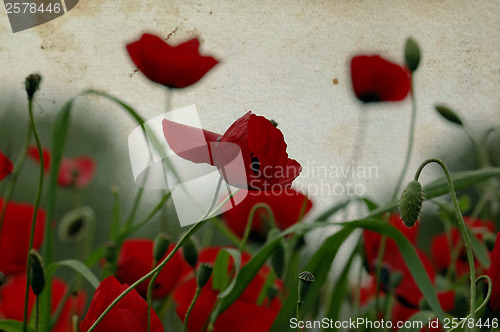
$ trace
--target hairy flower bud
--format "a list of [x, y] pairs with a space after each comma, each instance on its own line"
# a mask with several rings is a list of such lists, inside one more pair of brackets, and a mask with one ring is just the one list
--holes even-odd
[[43, 291], [46, 281], [45, 271], [42, 258], [39, 253], [35, 249], [31, 249], [29, 256], [31, 261], [31, 277], [30, 282], [33, 292], [37, 297]]
[[413, 72], [418, 68], [420, 61], [421, 55], [419, 47], [415, 40], [411, 38], [408, 38], [406, 42], [405, 49], [405, 59], [406, 65], [411, 72]]
[[167, 251], [170, 243], [171, 241], [169, 237], [164, 233], [160, 233], [155, 237], [154, 241], [153, 252], [153, 256], [155, 260], [156, 261], [160, 261]]
[[457, 124], [461, 126], [463, 125], [463, 123], [456, 113], [454, 111], [447, 107], [442, 105], [436, 105], [435, 108], [436, 110], [442, 117], [451, 122]]
[[419, 217], [420, 211], [421, 211], [424, 197], [424, 192], [422, 186], [416, 179], [408, 184], [401, 197], [400, 202], [399, 208], [401, 217], [404, 223], [407, 227], [411, 227], [415, 224]]
[[198, 251], [196, 243], [193, 240], [195, 239], [189, 238], [184, 243], [182, 247], [183, 249], [183, 254], [186, 261], [193, 269], [195, 267], [198, 259]]
[[200, 263], [196, 275], [196, 279], [198, 288], [200, 289], [205, 286], [209, 279], [211, 275], [213, 270], [213, 266], [211, 264], [207, 263]]
[[84, 237], [88, 230], [89, 226], [95, 222], [95, 214], [91, 207], [82, 207], [77, 209], [76, 209], [69, 212], [62, 217], [60, 224], [58, 228], [58, 234], [60, 239], [65, 242], [76, 241]]
[[25, 78], [25, 89], [27, 93], [29, 98], [32, 98], [36, 92], [39, 88], [39, 85], [41, 81], [41, 76], [37, 74], [32, 74]]

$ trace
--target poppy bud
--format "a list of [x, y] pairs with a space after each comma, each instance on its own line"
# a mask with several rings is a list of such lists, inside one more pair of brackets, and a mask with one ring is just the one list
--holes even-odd
[[43, 291], [45, 284], [46, 280], [42, 257], [40, 255], [35, 249], [31, 249], [30, 253], [31, 267], [31, 277], [30, 282], [33, 292], [37, 297]]
[[82, 207], [69, 212], [64, 215], [61, 220], [58, 230], [59, 238], [63, 241], [67, 242], [72, 241], [76, 241], [84, 237], [89, 226], [89, 223], [93, 223], [95, 220], [95, 214], [93, 210], [89, 207]]
[[187, 239], [183, 245], [183, 254], [186, 261], [193, 269], [195, 267], [198, 259], [198, 251], [197, 246], [193, 239], [189, 238], [190, 239]]
[[[285, 268], [285, 259], [286, 254], [285, 251], [285, 245], [281, 239], [274, 249], [271, 258], [271, 264], [276, 274], [280, 278], [282, 278]], [[274, 238], [281, 232], [277, 228], [274, 228], [269, 231], [268, 236], [268, 241]]]
[[270, 286], [267, 291], [267, 296], [269, 299], [271, 301], [278, 296], [279, 292], [279, 289], [274, 285]]
[[456, 113], [454, 111], [447, 107], [442, 105], [436, 105], [435, 108], [436, 110], [442, 117], [451, 122], [457, 124], [461, 126], [463, 125], [463, 123]]
[[408, 227], [412, 227], [416, 222], [419, 217], [420, 211], [421, 211], [424, 197], [424, 192], [422, 187], [420, 183], [416, 180], [409, 182], [401, 197], [399, 208], [401, 217], [404, 223]]
[[270, 119], [272, 120], [269, 120], [274, 127], [278, 127], [278, 123], [274, 120]]
[[41, 81], [41, 76], [37, 74], [32, 74], [25, 78], [25, 89], [28, 95], [31, 99], [39, 88], [39, 85]]
[[4, 273], [2, 272], [0, 272], [0, 287], [5, 284], [6, 280], [6, 277]]
[[198, 288], [200, 289], [205, 286], [209, 279], [213, 270], [213, 266], [211, 264], [207, 263], [200, 263], [200, 264], [197, 271], [196, 278]]
[[298, 299], [299, 301], [303, 301], [307, 294], [311, 285], [315, 280], [313, 274], [307, 271], [302, 271], [298, 276], [299, 280], [298, 291]]
[[405, 59], [406, 65], [411, 72], [413, 72], [418, 68], [420, 61], [421, 55], [419, 47], [415, 40], [411, 38], [408, 38], [406, 42], [405, 51]]
[[171, 241], [169, 237], [164, 233], [159, 233], [156, 237], [154, 241], [153, 252], [153, 256], [155, 261], [160, 261], [167, 251], [170, 243]]
[[117, 250], [117, 245], [115, 242], [111, 241], [108, 241], [104, 243], [104, 256], [106, 260], [106, 262], [111, 263], [115, 261]]

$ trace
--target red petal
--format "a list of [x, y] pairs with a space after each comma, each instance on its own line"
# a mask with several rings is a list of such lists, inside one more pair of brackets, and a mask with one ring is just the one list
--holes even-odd
[[396, 64], [390, 62], [377, 55], [373, 56], [356, 56], [351, 59], [351, 74], [353, 89], [357, 98], [364, 102], [391, 101], [398, 101], [404, 99], [408, 94], [410, 90], [410, 79], [408, 70]]
[[60, 168], [58, 176], [58, 185], [62, 187], [70, 187], [83, 188], [87, 186], [92, 180], [94, 176], [96, 167], [94, 161], [91, 157], [85, 156], [82, 156], [74, 158], [63, 158], [61, 161]]
[[11, 161], [0, 151], [0, 181], [3, 179], [13, 171], [13, 165]]

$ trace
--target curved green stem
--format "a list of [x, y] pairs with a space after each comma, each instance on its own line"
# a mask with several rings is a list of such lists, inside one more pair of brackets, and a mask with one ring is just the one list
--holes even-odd
[[[155, 268], [131, 285], [124, 291], [107, 307], [90, 328], [87, 332], [92, 332], [96, 327], [109, 312], [119, 301], [140, 284], [157, 273], [159, 273], [173, 256], [189, 238], [201, 228], [205, 224], [208, 219], [227, 203], [230, 197], [228, 197], [224, 200], [213, 210], [211, 205], [210, 207], [197, 223], [194, 224], [182, 237], [173, 249], [161, 263]], [[219, 180], [217, 187], [217, 193], [222, 182], [222, 176]], [[214, 198], [214, 203], [217, 196], [216, 194]]]
[[186, 313], [184, 320], [184, 330], [182, 331], [187, 332], [188, 330], [188, 320], [192, 310], [201, 292], [201, 288], [200, 288], [197, 286], [195, 293], [195, 294]]
[[407, 171], [411, 157], [411, 154], [413, 149], [416, 118], [416, 113], [417, 107], [416, 100], [414, 92], [414, 85], [413, 72], [411, 75], [411, 90], [410, 90], [412, 105], [412, 109], [410, 125], [408, 146], [405, 161], [400, 175], [393, 194], [392, 200], [396, 199], [397, 196]]
[[[26, 281], [26, 289], [24, 307], [23, 331], [26, 332], [28, 327], [28, 303], [30, 283], [31, 273], [31, 260], [29, 254], [33, 246], [34, 236], [37, 216], [41, 198], [42, 194], [44, 171], [43, 165], [44, 163], [41, 143], [35, 124], [33, 113], [33, 98], [28, 96], [28, 106], [30, 122], [30, 125], [32, 129], [37, 147], [40, 159], [40, 165], [39, 178], [37, 190], [34, 204], [32, 221], [30, 235], [28, 251], [27, 262], [27, 267], [26, 272], [27, 276]], [[44, 227], [50, 227], [49, 222], [51, 221], [47, 221], [47, 225]]]
[[440, 165], [444, 172], [447, 180], [449, 189], [453, 203], [456, 217], [457, 218], [461, 234], [466, 248], [470, 272], [470, 316], [475, 322], [475, 311], [476, 289], [476, 274], [473, 255], [469, 235], [464, 221], [461, 213], [453, 182], [449, 171], [445, 163], [439, 159], [433, 158], [425, 161], [421, 164], [416, 173], [414, 179], [417, 181], [423, 169], [427, 164], [432, 163], [436, 163]]
[[272, 227], [276, 226], [275, 225], [275, 221], [273, 212], [271, 208], [268, 204], [264, 203], [261, 202], [254, 205], [250, 211], [247, 221], [246, 227], [241, 241], [239, 247], [239, 252], [243, 252], [245, 246], [251, 231], [252, 226], [253, 222], [254, 216], [257, 210], [261, 208], [266, 210], [269, 216], [269, 219]]
[[[302, 308], [303, 300], [302, 302], [299, 298], [297, 301], [296, 310], [296, 316], [297, 322], [300, 322], [301, 320]], [[298, 327], [297, 326], [297, 331], [301, 331], [302, 330]]]

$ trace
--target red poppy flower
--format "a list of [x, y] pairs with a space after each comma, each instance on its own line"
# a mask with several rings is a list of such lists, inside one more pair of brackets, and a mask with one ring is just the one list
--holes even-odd
[[[408, 268], [403, 258], [395, 241], [391, 239], [387, 239], [382, 263], [392, 273], [398, 272], [402, 274], [402, 278], [395, 290], [396, 296], [403, 302], [408, 305], [417, 307], [422, 296], [422, 294]], [[369, 272], [374, 273], [377, 262], [377, 257], [381, 241], [381, 237], [379, 233], [368, 231], [363, 232], [365, 251], [365, 256], [369, 268]], [[418, 224], [411, 228], [406, 227], [399, 219], [398, 215], [392, 215], [389, 222], [398, 229], [414, 244], [417, 238], [418, 232]], [[435, 278], [435, 272], [429, 259], [426, 254], [419, 249], [415, 248], [420, 259], [431, 281], [434, 282]]]
[[132, 60], [140, 71], [153, 81], [171, 88], [183, 88], [192, 85], [198, 81], [212, 68], [219, 62], [211, 56], [201, 56], [198, 50], [200, 42], [195, 38], [176, 46], [171, 46], [157, 36], [149, 34], [144, 34], [139, 40], [127, 45], [127, 50]]
[[[220, 315], [214, 325], [214, 332], [229, 331], [234, 331], [237, 325], [239, 332], [260, 331], [268, 331], [272, 325], [281, 307], [280, 299], [276, 297], [272, 300], [266, 299], [262, 305], [257, 305], [256, 303], [270, 269], [264, 265], [237, 300], [225, 311]], [[197, 301], [194, 306], [188, 324], [188, 331], [193, 332], [204, 331], [204, 326], [209, 318], [212, 309], [217, 299], [218, 291], [213, 289], [212, 284], [212, 278], [210, 278], [206, 286], [203, 287]], [[176, 311], [181, 320], [184, 320], [188, 308], [194, 295], [196, 287], [196, 281], [193, 276], [174, 291], [174, 300], [177, 304]], [[220, 248], [209, 248], [200, 252], [199, 262], [203, 262], [214, 263]], [[241, 256], [243, 265], [250, 260], [250, 256], [245, 253]], [[232, 261], [228, 269], [232, 271]], [[279, 282], [275, 285], [280, 288]]]
[[13, 165], [11, 161], [0, 151], [0, 181], [3, 179], [12, 172], [13, 168]]
[[[0, 271], [7, 275], [23, 272], [26, 268], [26, 260], [28, 255], [29, 241], [34, 210], [30, 204], [17, 203], [10, 201], [7, 205], [5, 212], [3, 223], [0, 236]], [[39, 249], [43, 241], [45, 218], [45, 210], [39, 209], [37, 214], [33, 244], [33, 248]], [[0, 197], [0, 211], [3, 207], [4, 199]]]
[[404, 99], [408, 94], [410, 90], [410, 74], [407, 69], [396, 64], [392, 63], [377, 55], [371, 56], [363, 56], [354, 56], [351, 61], [351, 74], [353, 89], [355, 94], [358, 99], [365, 103], [372, 102], [398, 101]]
[[[460, 251], [455, 261], [455, 271], [457, 276], [460, 277], [469, 273], [469, 267], [466, 250], [463, 244], [460, 232], [456, 227], [451, 230], [451, 248], [447, 235], [444, 233], [438, 234], [433, 237], [431, 241], [431, 254], [438, 270], [443, 271], [449, 268], [452, 263], [452, 253], [457, 247], [457, 245], [461, 245]], [[478, 241], [482, 242], [484, 233], [492, 233], [495, 227], [492, 220], [485, 221], [478, 219], [472, 219], [468, 216], [464, 216], [464, 220], [466, 224], [475, 236]], [[475, 265], [478, 270], [483, 269], [478, 260], [475, 260]]]
[[[118, 302], [95, 328], [94, 332], [122, 331], [123, 332], [147, 332], [147, 319], [148, 307], [146, 302], [138, 293], [135, 289]], [[122, 292], [128, 288], [127, 284], [121, 284], [115, 277], [111, 276], [101, 282], [95, 293], [89, 308], [85, 317], [80, 324], [80, 331], [85, 332], [88, 330], [104, 311]], [[151, 332], [164, 331], [162, 324], [155, 312], [151, 309]]]
[[[226, 132], [222, 135], [170, 121], [166, 119], [163, 120], [163, 130], [165, 138], [171, 149], [179, 156], [195, 163], [206, 163], [216, 166], [228, 184], [250, 190], [261, 190], [266, 191], [282, 189], [290, 186], [292, 182], [301, 172], [301, 165], [296, 161], [289, 158], [286, 152], [286, 144], [282, 133], [268, 119], [252, 114], [250, 111], [234, 122]], [[232, 162], [240, 152], [243, 158], [244, 170], [239, 169], [240, 165]], [[239, 176], [242, 172], [246, 175]]]
[[[86, 156], [80, 156], [73, 158], [67, 158], [63, 157], [61, 161], [58, 177], [58, 186], [65, 188], [84, 188], [91, 182], [94, 176], [96, 167], [93, 158]], [[43, 148], [44, 168], [45, 173], [48, 173], [50, 169], [50, 150]], [[39, 154], [36, 147], [33, 146], [28, 149], [28, 156], [36, 162], [40, 162]]]
[[[234, 197], [236, 201], [240, 201], [239, 196], [244, 197], [240, 203], [234, 207], [226, 211], [223, 215], [223, 219], [231, 230], [236, 234], [242, 238], [250, 212], [255, 205], [259, 203], [264, 203], [268, 205], [273, 212], [276, 227], [283, 230], [300, 221], [305, 214], [309, 212], [313, 204], [305, 195], [290, 188], [282, 191], [268, 192], [261, 191], [249, 192], [239, 191]], [[269, 217], [267, 210], [260, 209], [255, 212], [252, 224], [251, 232], [261, 238], [265, 238], [269, 225], [267, 221]], [[228, 201], [227, 205], [231, 204]]]
[[491, 253], [491, 263], [487, 271], [487, 275], [491, 278], [492, 282], [492, 292], [489, 304], [490, 309], [497, 314], [500, 315], [500, 232], [497, 232], [496, 238], [495, 242], [494, 247]]
[[[153, 260], [153, 250], [154, 242], [149, 239], [131, 239], [124, 242], [119, 255], [117, 265], [116, 278], [122, 283], [132, 284], [146, 274], [152, 269]], [[157, 278], [153, 287], [152, 297], [157, 298], [162, 298], [167, 296], [181, 279], [185, 275], [188, 265], [184, 260], [180, 251], [171, 258]], [[147, 290], [149, 283], [148, 279], [135, 288], [144, 298], [147, 294]], [[171, 252], [175, 245], [171, 244], [163, 259]]]
[[[26, 283], [26, 277], [24, 274], [10, 278], [7, 283], [0, 288], [0, 315], [2, 318], [11, 319], [19, 321], [23, 321]], [[72, 331], [72, 318], [73, 314], [80, 315], [83, 313], [85, 305], [85, 294], [81, 293], [76, 296], [72, 296], [67, 299], [64, 305], [58, 320], [51, 331], [56, 332], [61, 332]], [[55, 277], [52, 282], [52, 298], [51, 313], [54, 314], [67, 290], [67, 286], [65, 282]], [[30, 287], [30, 292], [28, 302], [28, 316], [33, 308], [35, 297]]]

